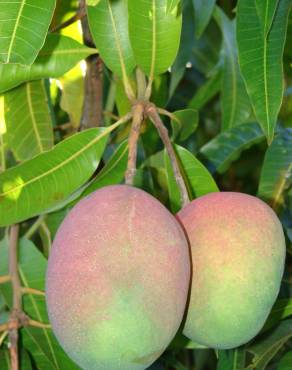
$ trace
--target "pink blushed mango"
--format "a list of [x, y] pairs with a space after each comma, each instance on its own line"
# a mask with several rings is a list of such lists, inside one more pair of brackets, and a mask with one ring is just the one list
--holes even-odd
[[192, 282], [190, 299], [184, 331], [185, 336], [205, 346], [221, 349], [226, 349], [236, 347], [249, 341], [261, 330], [278, 294], [283, 273], [285, 254], [285, 242], [282, 227], [276, 215], [272, 209], [258, 198], [244, 194], [232, 192], [212, 193], [197, 199], [181, 210], [177, 215], [187, 234], [190, 242], [193, 268]]
[[87, 370], [141, 370], [146, 368], [160, 356], [174, 336], [181, 323], [186, 303], [190, 277], [189, 249], [183, 230], [173, 215], [157, 200], [142, 190], [123, 185], [105, 187], [95, 192], [78, 203], [69, 213], [62, 224], [55, 238], [48, 264], [46, 293], [48, 312], [54, 333], [66, 352], [78, 365]]

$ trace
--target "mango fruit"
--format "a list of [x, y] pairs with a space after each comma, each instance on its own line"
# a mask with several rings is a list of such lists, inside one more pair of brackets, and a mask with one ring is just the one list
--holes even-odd
[[146, 368], [159, 357], [173, 338], [181, 323], [185, 308], [190, 280], [190, 260], [188, 243], [181, 227], [176, 219], [160, 202], [144, 191], [124, 185], [103, 187], [80, 201], [68, 214], [58, 230], [49, 258], [46, 282], [46, 298], [49, 317], [54, 333], [67, 354], [82, 368], [88, 370], [141, 370]]
[[249, 341], [261, 330], [274, 303], [278, 294], [283, 273], [285, 256], [285, 242], [282, 227], [275, 213], [267, 204], [255, 197], [241, 193], [231, 192], [209, 193], [193, 201], [179, 212], [177, 216], [184, 228], [190, 243], [193, 272], [192, 278], [190, 298], [184, 330], [186, 336], [196, 342], [209, 347], [220, 349], [227, 349], [239, 346]]

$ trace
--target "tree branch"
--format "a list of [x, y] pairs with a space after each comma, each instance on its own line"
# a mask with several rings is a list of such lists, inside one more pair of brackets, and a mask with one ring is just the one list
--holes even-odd
[[146, 109], [146, 113], [153, 123], [156, 128], [163, 143], [166, 149], [168, 154], [173, 168], [175, 179], [180, 190], [181, 199], [182, 207], [186, 206], [190, 201], [187, 189], [182, 175], [180, 170], [179, 163], [177, 159], [176, 155], [169, 137], [167, 128], [164, 125], [158, 113], [157, 108], [153, 104], [149, 104]]
[[11, 279], [10, 275], [6, 275], [4, 276], [0, 276], [0, 284], [3, 284], [9, 282]]
[[139, 138], [140, 134], [140, 130], [143, 119], [144, 106], [143, 103], [138, 103], [134, 105], [132, 111], [133, 115], [133, 119], [128, 143], [129, 147], [128, 161], [126, 174], [125, 177], [125, 181], [127, 185], [133, 185], [134, 178], [136, 173], [137, 148]]

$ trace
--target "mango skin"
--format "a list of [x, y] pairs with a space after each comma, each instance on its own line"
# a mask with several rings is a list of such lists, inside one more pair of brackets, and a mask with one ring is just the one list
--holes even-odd
[[54, 333], [67, 354], [82, 368], [88, 370], [141, 370], [146, 368], [160, 356], [174, 336], [180, 326], [185, 308], [190, 280], [190, 258], [188, 244], [183, 231], [175, 217], [158, 201], [144, 191], [123, 185], [104, 187], [79, 202], [66, 217], [57, 233], [49, 259], [46, 283], [46, 295], [48, 312]]
[[229, 192], [207, 194], [193, 201], [179, 212], [177, 216], [185, 229], [190, 243], [193, 269], [190, 299], [184, 331], [186, 336], [194, 341], [206, 346], [219, 349], [227, 349], [236, 347], [249, 341], [261, 330], [278, 294], [283, 273], [285, 258], [285, 242], [282, 226], [273, 210], [258, 198], [241, 193]]

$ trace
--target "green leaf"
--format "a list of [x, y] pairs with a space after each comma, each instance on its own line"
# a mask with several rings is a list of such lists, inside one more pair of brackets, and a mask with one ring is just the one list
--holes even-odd
[[[26, 351], [21, 349], [19, 355], [19, 370], [31, 370], [33, 369], [29, 355]], [[12, 370], [11, 368], [10, 361], [10, 357], [9, 350], [5, 348], [1, 349], [0, 350], [0, 358], [1, 370]]]
[[89, 24], [93, 38], [102, 58], [110, 69], [125, 80], [135, 67], [135, 62], [133, 53], [129, 38], [128, 29], [128, 7], [127, 0], [101, 0], [96, 7], [89, 6], [87, 11]]
[[251, 366], [254, 369], [263, 370], [271, 360], [288, 340], [292, 335], [292, 320], [287, 320], [282, 322], [276, 329], [266, 334], [257, 341], [254, 345], [250, 346], [247, 350], [253, 354], [254, 356]]
[[218, 353], [218, 359], [217, 370], [243, 370], [245, 367], [245, 351], [242, 349], [233, 349], [231, 350], [219, 350]]
[[195, 12], [195, 18], [196, 38], [200, 38], [207, 26], [212, 16], [212, 15], [216, 1], [217, 0], [192, 0]]
[[246, 121], [251, 112], [251, 107], [249, 98], [247, 94], [245, 85], [239, 69], [237, 45], [235, 35], [235, 21], [231, 21], [219, 7], [217, 7], [215, 13], [215, 18], [221, 28], [223, 36], [223, 47], [222, 51], [223, 63], [223, 71], [221, 87], [221, 102], [222, 122], [221, 127], [222, 131], [227, 130]]
[[256, 123], [246, 123], [239, 126], [234, 127], [231, 129], [220, 134], [210, 141], [200, 149], [200, 152], [207, 161], [207, 165], [212, 174], [214, 172], [222, 173], [227, 170], [232, 162], [238, 159], [243, 151], [250, 148], [251, 146], [260, 142], [265, 138], [258, 124]]
[[167, 13], [171, 13], [176, 8], [180, 2], [180, 0], [167, 0], [167, 9], [166, 7]]
[[[254, 0], [240, 0], [237, 7], [237, 40], [239, 52], [239, 58], [240, 66], [256, 116], [270, 144], [272, 142], [277, 119], [283, 96], [283, 72], [282, 59], [285, 41], [289, 9], [291, 2], [290, 0], [279, 0], [279, 5], [275, 13], [272, 25], [268, 34], [264, 34], [263, 29], [265, 30], [269, 28], [271, 16], [265, 17], [265, 22], [262, 27], [262, 16], [260, 17]], [[275, 8], [274, 1], [265, 1], [267, 12], [264, 14], [270, 14], [269, 7]]]
[[43, 45], [53, 14], [56, 4], [56, 0], [47, 0], [45, 3], [41, 0], [24, 0], [14, 1], [0, 0], [1, 13], [0, 14], [0, 25], [1, 23], [0, 34], [1, 44], [0, 51], [0, 62], [5, 63], [15, 63], [29, 65], [33, 63], [36, 58], [39, 51]]
[[104, 167], [98, 174], [96, 178], [92, 182], [85, 190], [82, 194], [82, 198], [83, 197], [91, 193], [96, 190], [108, 185], [119, 184], [123, 179], [127, 168], [128, 154], [128, 143], [129, 142], [125, 141], [120, 144]]
[[178, 7], [174, 8], [172, 12], [167, 13], [166, 9], [168, 0], [148, 0], [142, 1], [132, 0], [128, 0], [129, 12], [129, 25], [130, 37], [136, 61], [140, 68], [151, 78], [166, 71], [170, 67], [174, 60], [178, 50], [181, 30], [182, 18]]
[[[218, 188], [212, 176], [200, 161], [196, 159], [194, 155], [186, 149], [177, 145], [176, 144], [175, 148], [180, 164], [181, 169], [188, 191], [191, 200], [211, 192], [217, 192]], [[167, 175], [169, 194], [171, 205], [172, 211], [175, 213], [181, 209], [181, 202], [179, 189], [175, 180], [173, 172], [170, 161], [166, 152], [165, 153], [165, 164], [167, 171]]]
[[266, 37], [272, 25], [273, 20], [279, 3], [279, 0], [255, 0], [256, 7], [259, 19], [260, 19], [262, 30]]
[[268, 330], [280, 321], [286, 318], [291, 315], [292, 315], [292, 298], [287, 298], [289, 299], [281, 299], [277, 300], [273, 307], [269, 316], [262, 331], [262, 332]]
[[86, 0], [86, 4], [89, 6], [95, 6], [101, 1], [99, 0]]
[[35, 61], [31, 66], [24, 66], [16, 64], [0, 64], [0, 94], [27, 81], [45, 78], [54, 78], [59, 77], [72, 68], [81, 60], [85, 58], [91, 54], [96, 53], [96, 49], [89, 48], [70, 38], [69, 37], [57, 34], [49, 34], [43, 47]]
[[291, 352], [286, 353], [280, 361], [278, 366], [277, 369], [278, 370], [291, 370], [292, 358], [292, 351], [289, 351]]
[[271, 204], [273, 208], [276, 208], [283, 203], [283, 192], [291, 185], [292, 177], [292, 129], [287, 128], [280, 131], [267, 151], [265, 155], [265, 159], [263, 164], [258, 192], [258, 196]]
[[197, 129], [198, 125], [199, 116], [197, 111], [192, 109], [183, 109], [185, 110], [180, 110], [173, 113], [177, 120], [171, 120], [172, 129], [173, 133], [173, 139], [175, 139], [178, 135], [180, 141], [184, 141], [185, 140]]
[[96, 169], [99, 161], [104, 150], [107, 136], [114, 125], [106, 129], [90, 129], [72, 136], [58, 144], [54, 148], [0, 174], [0, 226], [5, 226], [16, 223], [37, 215], [55, 206], [67, 198], [87, 181]]
[[222, 75], [220, 70], [205, 81], [199, 88], [188, 104], [188, 108], [192, 108], [198, 110], [199, 110], [210, 100], [219, 92], [221, 85], [221, 83]]
[[[79, 369], [67, 356], [57, 342], [53, 334], [51, 329], [41, 328], [33, 328], [29, 327], [22, 329], [23, 347], [30, 351], [39, 369], [46, 370], [75, 370]], [[36, 289], [41, 291], [45, 291], [45, 276], [47, 265], [47, 261], [38, 249], [34, 245], [31, 241], [24, 239], [20, 239], [19, 248], [19, 261], [18, 265], [20, 278], [24, 287]], [[44, 323], [48, 323], [48, 316], [46, 308], [45, 297], [43, 296], [31, 294], [25, 294], [23, 298], [23, 307], [25, 312], [33, 319]], [[0, 241], [0, 274], [7, 274], [8, 270], [8, 244], [6, 240]], [[11, 306], [11, 284], [3, 284], [0, 288], [6, 299], [9, 306]]]
[[26, 83], [8, 92], [4, 95], [5, 103], [5, 120], [7, 128], [8, 139], [9, 147], [13, 152], [17, 160], [21, 161], [29, 159], [38, 154], [53, 147], [53, 140], [54, 142], [52, 123], [51, 117], [47, 101], [47, 95], [43, 80]]

